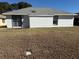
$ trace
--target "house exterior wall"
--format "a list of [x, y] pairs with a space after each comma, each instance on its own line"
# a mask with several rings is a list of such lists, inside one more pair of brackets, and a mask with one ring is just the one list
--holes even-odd
[[27, 16], [22, 16], [22, 27], [17, 26], [19, 27], [14, 27], [12, 24], [12, 19], [13, 21], [12, 16], [7, 16], [6, 22], [7, 26], [7, 28], [28, 28], [29, 26], [29, 17]]
[[30, 28], [34, 28], [47, 27], [52, 27], [53, 23], [53, 16], [51, 17], [45, 17], [41, 16], [43, 17], [39, 16], [41, 17], [29, 17], [30, 21]]
[[53, 16], [51, 17], [30, 17], [30, 28], [35, 28], [48, 27], [73, 27], [74, 17], [72, 16], [59, 16], [58, 19], [58, 25], [54, 25], [53, 22], [53, 18], [54, 20]]
[[11, 16], [7, 16], [6, 22], [7, 26], [7, 28], [12, 28], [12, 20]]
[[74, 19], [74, 17], [72, 16], [59, 16], [58, 23], [58, 27], [73, 27]]
[[[74, 17], [72, 16], [59, 16], [58, 21], [58, 25], [54, 25], [53, 22], [53, 18], [54, 20], [53, 16], [48, 17], [50, 16], [46, 17], [48, 16], [40, 16], [36, 17], [35, 15], [35, 17], [31, 16], [27, 17], [29, 16], [24, 16], [22, 17], [22, 21], [23, 25], [22, 23], [22, 28], [36, 28], [49, 27], [73, 27]], [[14, 28], [12, 25], [12, 17], [11, 16], [7, 16], [6, 23], [8, 28]]]
[[3, 19], [0, 19], [0, 26], [6, 26], [6, 19], [5, 21], [4, 19], [5, 23], [2, 22]]

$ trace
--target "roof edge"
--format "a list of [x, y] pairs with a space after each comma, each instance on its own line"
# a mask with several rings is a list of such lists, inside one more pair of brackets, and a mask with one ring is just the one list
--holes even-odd
[[76, 16], [78, 14], [53, 14], [56, 15], [62, 15], [60, 16], [65, 15], [71, 15]]

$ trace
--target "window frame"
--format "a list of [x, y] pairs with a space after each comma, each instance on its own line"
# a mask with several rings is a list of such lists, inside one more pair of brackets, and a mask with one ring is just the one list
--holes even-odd
[[54, 16], [53, 19], [53, 25], [58, 25], [58, 16]]

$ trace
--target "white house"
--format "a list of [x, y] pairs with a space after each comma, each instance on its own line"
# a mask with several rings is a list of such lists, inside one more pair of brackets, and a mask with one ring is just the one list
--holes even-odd
[[7, 28], [39, 28], [44, 27], [42, 28], [47, 27], [73, 27], [74, 25], [73, 26], [74, 20], [74, 15], [76, 15], [68, 12], [63, 11], [50, 8], [35, 8], [29, 7], [31, 8], [26, 8], [22, 9], [9, 12], [4, 13], [2, 14], [7, 16], [6, 23], [7, 21]]

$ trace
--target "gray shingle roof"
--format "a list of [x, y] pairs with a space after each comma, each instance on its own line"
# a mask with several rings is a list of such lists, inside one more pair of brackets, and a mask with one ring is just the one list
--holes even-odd
[[37, 15], [56, 15], [59, 14], [57, 15], [64, 14], [69, 15], [67, 14], [72, 15], [70, 14], [74, 15], [71, 13], [63, 11], [50, 8], [36, 8], [28, 7], [30, 8], [19, 9], [21, 10], [16, 10], [4, 13], [2, 14], [7, 15], [30, 15], [30, 16], [34, 15], [32, 16]]

